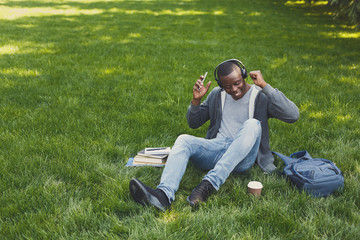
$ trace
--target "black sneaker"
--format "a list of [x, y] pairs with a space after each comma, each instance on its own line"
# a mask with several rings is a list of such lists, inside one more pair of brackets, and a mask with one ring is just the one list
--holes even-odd
[[203, 180], [197, 187], [193, 189], [192, 193], [188, 196], [186, 200], [192, 207], [198, 205], [199, 202], [205, 202], [212, 191], [215, 189], [209, 181], [205, 180]]
[[142, 205], [152, 205], [159, 209], [163, 211], [165, 211], [170, 207], [170, 203], [167, 196], [166, 195], [162, 190], [158, 189], [154, 189], [146, 185], [139, 180], [133, 178], [130, 182], [129, 186], [131, 195], [134, 200], [135, 201]]

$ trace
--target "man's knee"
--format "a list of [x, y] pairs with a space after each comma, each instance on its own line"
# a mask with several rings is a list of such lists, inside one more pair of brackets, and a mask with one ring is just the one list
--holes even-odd
[[178, 136], [175, 142], [176, 145], [180, 144], [181, 145], [186, 145], [193, 136], [186, 134], [182, 134]]
[[260, 121], [259, 121], [256, 119], [253, 118], [251, 119], [246, 120], [244, 124], [247, 125], [253, 126], [255, 127], [260, 126], [261, 128], [261, 124]]
[[260, 134], [261, 132], [261, 122], [256, 119], [252, 118], [253, 119], [249, 119], [245, 121], [244, 126], [245, 127], [247, 127], [254, 130]]

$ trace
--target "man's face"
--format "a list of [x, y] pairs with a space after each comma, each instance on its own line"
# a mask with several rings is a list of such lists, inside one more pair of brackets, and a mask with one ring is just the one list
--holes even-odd
[[232, 72], [228, 75], [219, 77], [222, 85], [226, 93], [230, 94], [234, 100], [237, 100], [243, 97], [248, 90], [250, 89], [250, 85], [246, 83], [242, 77], [240, 68], [235, 68], [233, 72]]

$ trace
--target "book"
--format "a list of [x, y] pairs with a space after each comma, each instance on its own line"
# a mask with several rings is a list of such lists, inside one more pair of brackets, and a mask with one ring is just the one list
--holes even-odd
[[146, 157], [159, 158], [161, 159], [166, 157], [169, 155], [167, 154], [162, 153], [160, 154], [153, 154], [145, 153], [145, 149], [142, 150], [137, 153], [137, 155]]
[[146, 163], [157, 164], [161, 164], [166, 162], [167, 156], [161, 158], [157, 157], [145, 156], [140, 155], [136, 155], [134, 158], [134, 163], [144, 163], [142, 164]]
[[131, 158], [129, 158], [127, 165], [128, 166], [164, 166], [171, 149], [170, 147], [159, 147], [157, 148], [146, 148], [138, 152], [135, 157]]
[[147, 164], [138, 163], [134, 163], [134, 158], [130, 157], [132, 158], [129, 158], [127, 164], [125, 165], [129, 167], [144, 166], [160, 167], [164, 167], [166, 165], [164, 164], [151, 164], [147, 163]]
[[145, 148], [145, 149], [144, 153], [147, 154], [151, 155], [158, 154], [169, 154], [171, 150], [171, 148], [169, 147], [158, 147], [156, 148]]

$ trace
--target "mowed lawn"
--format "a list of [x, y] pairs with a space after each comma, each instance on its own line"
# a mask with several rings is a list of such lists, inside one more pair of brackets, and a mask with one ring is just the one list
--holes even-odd
[[[0, 0], [0, 239], [360, 239], [360, 233], [360, 119], [360, 33], [340, 20], [334, 20], [331, 16], [333, 10], [321, 2], [309, 6], [300, 1], [272, 0], [142, 0]], [[163, 168], [143, 167], [125, 167], [127, 160], [145, 147], [172, 146], [177, 136], [184, 133], [204, 137], [208, 124], [196, 130], [187, 127], [185, 113], [192, 97], [192, 87], [199, 75], [209, 72], [206, 82], [212, 80], [211, 89], [217, 86], [212, 73], [218, 63], [229, 58], [237, 58], [244, 62], [248, 71], [260, 70], [268, 83], [277, 88], [297, 104], [301, 117], [295, 124], [286, 124], [276, 120], [270, 120], [271, 149], [289, 155], [295, 151], [306, 150], [313, 156], [331, 159], [344, 172], [345, 189], [327, 198], [313, 198], [295, 189], [279, 173], [285, 165], [276, 158], [277, 172], [265, 175], [257, 165], [244, 175], [231, 175], [223, 186], [196, 210], [191, 209], [185, 199], [206, 173], [189, 164], [171, 209], [164, 213], [151, 207], [145, 208], [132, 201], [129, 191], [129, 181], [134, 177], [155, 188], [159, 182]], [[264, 188], [261, 198], [250, 197], [245, 186], [252, 180], [262, 181]]]

